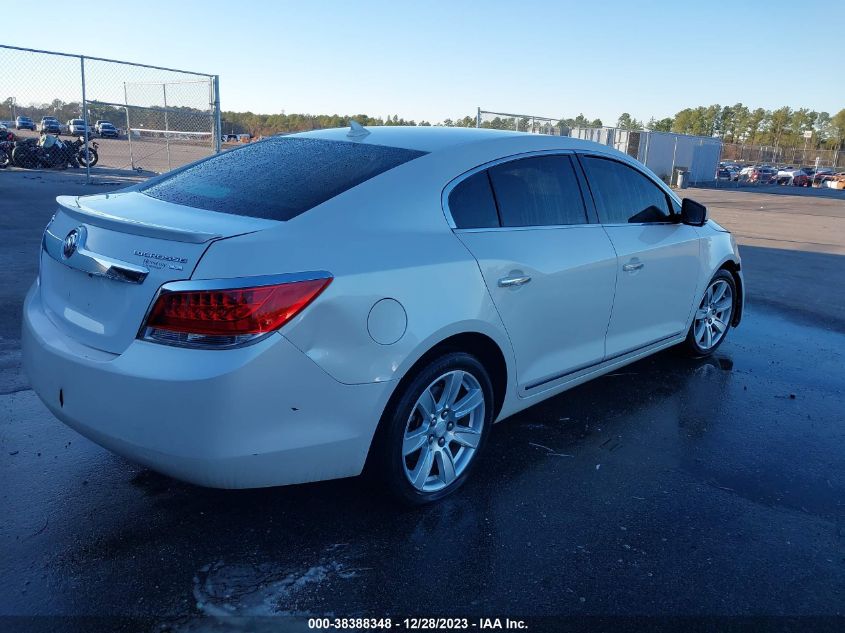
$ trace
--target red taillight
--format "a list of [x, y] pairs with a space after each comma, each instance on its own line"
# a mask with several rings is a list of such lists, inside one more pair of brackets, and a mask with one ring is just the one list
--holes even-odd
[[214, 346], [216, 341], [224, 345], [237, 344], [278, 329], [299, 313], [329, 285], [331, 278], [325, 278], [254, 287], [173, 291], [161, 293], [154, 305], [145, 324], [145, 338], [165, 342]]

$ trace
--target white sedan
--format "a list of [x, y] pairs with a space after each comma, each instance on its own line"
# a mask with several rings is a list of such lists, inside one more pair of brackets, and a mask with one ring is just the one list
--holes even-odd
[[739, 253], [731, 235], [706, 216], [706, 208], [688, 199], [682, 201], [641, 163], [608, 147], [572, 138], [461, 128], [352, 127], [268, 139], [221, 154], [116, 193], [58, 198], [58, 210], [44, 233], [39, 276], [24, 302], [23, 358], [35, 391], [58, 418], [97, 443], [153, 469], [202, 485], [230, 488], [270, 486], [359, 475], [367, 465], [396, 496], [411, 503], [431, 502], [456, 490], [473, 470], [494, 422], [591, 379], [669, 347], [681, 346], [696, 357], [713, 353], [743, 314], [743, 282]]

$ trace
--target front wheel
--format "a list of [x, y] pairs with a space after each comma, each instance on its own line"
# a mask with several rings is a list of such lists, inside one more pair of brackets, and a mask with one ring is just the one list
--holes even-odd
[[400, 501], [415, 505], [436, 501], [456, 491], [468, 478], [485, 443], [492, 425], [494, 404], [492, 383], [484, 366], [472, 355], [461, 352], [452, 352], [437, 358], [424, 367], [405, 385], [385, 414], [374, 447], [375, 477]]
[[88, 155], [88, 159], [86, 161], [86, 151], [84, 147], [79, 151], [78, 158], [80, 165], [92, 167], [96, 165], [98, 161], [98, 156], [97, 151], [91, 148], [87, 150]]
[[693, 321], [683, 346], [688, 353], [695, 357], [705, 357], [713, 353], [723, 342], [731, 325], [737, 299], [736, 285], [733, 276], [727, 270], [720, 270], [710, 281], [698, 308], [695, 313]]

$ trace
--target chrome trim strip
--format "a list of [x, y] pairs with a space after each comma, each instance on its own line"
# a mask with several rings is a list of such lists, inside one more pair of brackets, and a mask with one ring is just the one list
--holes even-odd
[[[586, 223], [584, 224], [558, 225], [517, 226], [507, 227], [462, 228], [453, 230], [456, 234], [469, 233], [476, 233], [496, 231], [506, 231], [510, 232], [517, 231], [563, 230], [592, 228], [601, 230], [603, 225], [595, 223]], [[633, 225], [624, 225], [628, 227]]]
[[115, 259], [96, 253], [85, 248], [87, 232], [83, 225], [75, 229], [78, 234], [78, 239], [75, 250], [70, 256], [65, 257], [63, 251], [64, 239], [57, 236], [48, 229], [44, 232], [42, 240], [42, 249], [54, 260], [68, 267], [91, 275], [100, 276], [126, 283], [141, 284], [149, 273], [149, 269], [127, 262]]
[[663, 337], [642, 346], [627, 350], [609, 357], [603, 358], [600, 362], [588, 363], [541, 380], [526, 385], [523, 389], [529, 391], [564, 378], [620, 359], [626, 356], [639, 353], [653, 346], [656, 346], [681, 336], [684, 332], [679, 332], [669, 336]]
[[625, 227], [656, 226], [677, 226], [684, 225], [679, 221], [662, 221], [658, 222], [629, 223], [607, 223], [600, 225], [607, 228], [616, 227]]
[[156, 295], [155, 300], [161, 294], [169, 292], [217, 290], [250, 288], [321, 279], [328, 279], [333, 277], [328, 271], [307, 271], [305, 272], [246, 277], [188, 280], [170, 282], [163, 284]]

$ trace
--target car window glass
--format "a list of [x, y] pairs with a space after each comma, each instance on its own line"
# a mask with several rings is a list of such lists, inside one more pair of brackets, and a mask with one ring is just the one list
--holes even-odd
[[483, 170], [467, 178], [454, 187], [449, 195], [448, 204], [456, 228], [487, 228], [499, 226], [499, 220], [495, 202], [490, 185], [487, 171]]
[[530, 226], [550, 226], [583, 224], [587, 222], [586, 211], [578, 182], [570, 158], [562, 155], [527, 157], [489, 168], [490, 177], [503, 226], [509, 227]]
[[409, 149], [371, 144], [298, 137], [272, 137], [240, 148], [219, 154], [162, 178], [150, 181], [139, 189], [146, 195], [172, 203], [219, 212], [283, 221], [288, 220], [376, 176], [427, 153]]
[[592, 194], [602, 221], [606, 224], [661, 222], [669, 221], [670, 212], [665, 192], [648, 178], [633, 168], [613, 160], [587, 156], [582, 158]]

